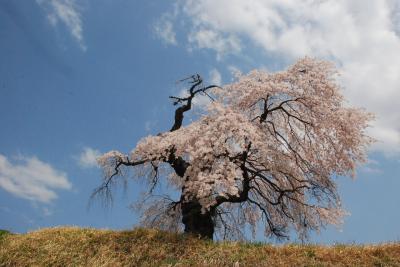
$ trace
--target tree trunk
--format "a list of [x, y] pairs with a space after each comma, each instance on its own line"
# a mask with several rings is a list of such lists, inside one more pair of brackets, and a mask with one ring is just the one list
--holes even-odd
[[188, 202], [184, 202], [182, 205], [182, 222], [185, 226], [184, 232], [186, 233], [193, 234], [202, 238], [209, 239], [213, 239], [214, 229], [214, 225], [212, 213], [208, 211], [204, 213], [201, 212], [201, 206], [199, 202], [195, 200]]

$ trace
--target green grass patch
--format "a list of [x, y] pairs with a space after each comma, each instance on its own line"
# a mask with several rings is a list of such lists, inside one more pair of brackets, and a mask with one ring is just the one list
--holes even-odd
[[1, 229], [0, 230], [0, 239], [4, 238], [6, 236], [11, 234], [11, 232], [7, 230]]

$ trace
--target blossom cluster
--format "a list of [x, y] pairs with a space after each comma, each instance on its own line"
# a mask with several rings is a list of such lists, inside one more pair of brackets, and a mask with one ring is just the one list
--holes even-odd
[[239, 77], [237, 81], [222, 88], [213, 89], [214, 100], [208, 107], [208, 112], [197, 121], [173, 131], [143, 138], [131, 152], [129, 157], [115, 151], [108, 152], [99, 159], [99, 163], [104, 167], [106, 175], [110, 175], [118, 161], [143, 162], [155, 164], [166, 164], [171, 153], [188, 161], [188, 167], [178, 183], [176, 175], [169, 175], [182, 189], [182, 201], [190, 201], [194, 199], [200, 203], [206, 212], [218, 205], [217, 199], [225, 198], [226, 202], [217, 208], [228, 211], [238, 207], [229, 203], [229, 199], [237, 198], [248, 189], [246, 202], [241, 207], [241, 221], [254, 226], [260, 218], [264, 218], [268, 223], [266, 234], [276, 230], [271, 224], [286, 229], [290, 223], [300, 233], [306, 229], [317, 229], [321, 225], [328, 223], [338, 223], [344, 214], [340, 207], [340, 200], [332, 176], [337, 175], [353, 175], [357, 165], [365, 160], [366, 148], [372, 140], [364, 133], [372, 116], [361, 109], [346, 106], [339, 86], [335, 81], [336, 70], [330, 63], [309, 58], [303, 58], [285, 71], [274, 73], [256, 70]]

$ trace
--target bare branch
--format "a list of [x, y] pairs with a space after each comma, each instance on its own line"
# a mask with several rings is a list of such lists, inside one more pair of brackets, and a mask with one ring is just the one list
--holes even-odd
[[178, 107], [175, 111], [174, 123], [170, 131], [174, 131], [179, 129], [182, 125], [184, 117], [184, 113], [191, 109], [192, 101], [197, 94], [202, 93], [206, 94], [211, 100], [214, 100], [207, 92], [209, 89], [218, 87], [220, 86], [212, 85], [205, 87], [202, 86], [203, 81], [199, 74], [197, 74], [182, 80], [181, 81], [191, 80], [188, 82], [192, 84], [189, 90], [189, 96], [184, 98], [172, 96], [169, 97], [174, 100], [173, 105], [182, 104], [182, 106]]

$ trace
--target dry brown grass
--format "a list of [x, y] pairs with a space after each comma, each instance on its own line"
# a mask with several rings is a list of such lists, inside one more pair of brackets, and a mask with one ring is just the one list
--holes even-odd
[[31, 232], [27, 234], [13, 235], [5, 234], [0, 239], [0, 266], [161, 266], [302, 266], [400, 266], [400, 244], [396, 243], [371, 246], [345, 245], [327, 246], [305, 245], [288, 245], [278, 246], [256, 243], [224, 242], [210, 242], [178, 234], [167, 233], [155, 230], [143, 229], [137, 229], [130, 231], [120, 231], [89, 229], [85, 229], [74, 227], [57, 227]]

